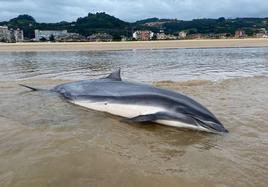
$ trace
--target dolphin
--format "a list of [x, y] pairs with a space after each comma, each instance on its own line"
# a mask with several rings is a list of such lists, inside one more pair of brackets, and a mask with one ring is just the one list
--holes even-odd
[[[210, 111], [200, 104], [189, 97], [174, 91], [154, 87], [149, 85], [125, 81], [121, 80], [120, 69], [107, 76], [108, 77], [92, 80], [83, 80], [59, 85], [50, 90], [57, 93], [71, 103], [93, 110], [104, 112], [123, 117], [124, 121], [145, 124], [147, 121], [174, 127], [185, 128], [215, 133], [226, 133], [228, 132], [217, 118]], [[39, 89], [24, 85], [20, 85], [36, 91], [41, 90]]]

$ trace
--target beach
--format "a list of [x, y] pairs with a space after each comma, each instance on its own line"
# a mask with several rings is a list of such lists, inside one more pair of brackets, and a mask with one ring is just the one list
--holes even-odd
[[262, 47], [268, 47], [268, 39], [264, 38], [260, 39], [225, 39], [187, 40], [177, 40], [155, 41], [139, 41], [117, 42], [79, 42], [57, 43], [43, 43], [39, 42], [27, 43], [0, 43], [0, 52], [14, 52], [49, 51], [90, 51], [113, 50], [124, 50], [147, 49], [166, 49], [189, 48], [227, 48]]
[[[268, 182], [267, 176], [268, 170], [268, 138], [267, 110], [268, 96], [268, 49], [260, 46], [268, 42], [268, 40], [235, 40], [139, 42], [101, 43], [43, 43], [1, 44], [3, 53], [0, 52], [0, 178], [0, 186], [24, 187], [35, 186], [81, 187], [88, 186], [155, 186], [194, 186], [206, 186], [266, 187]], [[169, 127], [149, 122], [145, 125], [124, 123], [120, 117], [87, 109], [70, 104], [53, 92], [31, 92], [18, 84], [23, 84], [48, 90], [58, 85], [74, 81], [103, 78], [120, 67], [123, 81], [143, 83], [185, 94], [208, 108], [225, 126], [230, 132], [224, 135], [218, 135], [183, 129]], [[219, 44], [227, 46], [242, 48], [220, 48]], [[148, 49], [146, 50], [126, 50], [128, 49]], [[174, 49], [159, 49], [171, 47]], [[253, 47], [257, 42], [259, 46]]]

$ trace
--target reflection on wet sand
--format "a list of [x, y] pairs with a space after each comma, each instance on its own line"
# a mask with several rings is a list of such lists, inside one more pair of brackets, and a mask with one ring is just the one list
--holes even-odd
[[55, 94], [47, 92], [30, 92], [18, 86], [17, 83], [24, 83], [43, 88], [49, 88], [67, 81], [53, 80], [34, 80], [15, 82], [0, 82], [0, 172], [0, 186], [266, 186], [268, 169], [267, 165], [268, 159], [267, 149], [268, 145], [267, 135], [268, 131], [267, 117], [268, 87], [267, 89], [268, 77], [255, 77], [249, 78], [232, 79], [218, 82], [202, 81], [170, 82], [172, 81], [156, 82], [156, 86], [172, 89], [179, 91], [193, 97], [213, 111], [230, 131], [227, 135], [221, 136], [193, 131], [171, 128], [155, 124], [141, 125], [131, 125], [120, 122], [119, 118], [107, 114], [83, 109], [65, 102]]

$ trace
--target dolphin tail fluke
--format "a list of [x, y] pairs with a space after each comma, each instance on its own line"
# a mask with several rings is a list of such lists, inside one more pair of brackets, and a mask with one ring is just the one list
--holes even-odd
[[41, 89], [28, 86], [23, 84], [19, 84], [20, 86], [30, 89], [32, 91], [40, 91]]

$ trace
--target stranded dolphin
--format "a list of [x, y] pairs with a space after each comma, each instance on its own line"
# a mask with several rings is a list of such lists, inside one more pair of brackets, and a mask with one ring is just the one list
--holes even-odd
[[[143, 84], [122, 81], [120, 74], [120, 68], [118, 71], [111, 73], [108, 77], [94, 80], [86, 80], [68, 83], [57, 86], [50, 91], [58, 93], [71, 103], [95, 110], [104, 112], [123, 117], [130, 121], [141, 123], [148, 122], [153, 122], [169, 126], [187, 128], [216, 133], [223, 133], [228, 132], [221, 123], [210, 111], [194, 100], [186, 96], [176, 92]], [[39, 89], [23, 85], [21, 85], [36, 91]]]

